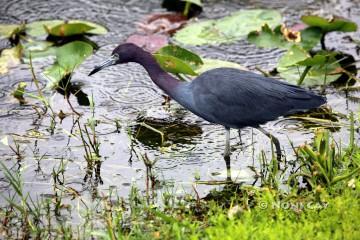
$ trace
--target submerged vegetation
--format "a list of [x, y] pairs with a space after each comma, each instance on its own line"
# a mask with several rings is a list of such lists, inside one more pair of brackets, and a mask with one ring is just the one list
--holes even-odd
[[[360, 116], [358, 112], [342, 114], [325, 107], [313, 112], [290, 116], [284, 120], [302, 120], [302, 126], [315, 134], [311, 140], [296, 145], [289, 139], [293, 151], [280, 161], [261, 148], [260, 154], [252, 158], [260, 164], [247, 167], [253, 172], [253, 185], [247, 182], [205, 181], [194, 168], [194, 179], [188, 183], [192, 188], [185, 190], [167, 179], [163, 179], [161, 171], [157, 168], [159, 157], [148, 153], [148, 149], [154, 149], [164, 155], [188, 150], [180, 147], [203, 133], [197, 123], [189, 124], [179, 121], [181, 114], [167, 111], [180, 116], [175, 120], [156, 120], [142, 116], [129, 123], [126, 117], [118, 116], [108, 119], [96, 111], [102, 107], [96, 103], [96, 92], [90, 95], [83, 92], [80, 85], [71, 81], [82, 63], [99, 48], [90, 37], [108, 33], [106, 28], [93, 22], [78, 20], [47, 20], [27, 23], [0, 25], [0, 39], [8, 41], [8, 48], [1, 50], [0, 75], [12, 74], [11, 69], [22, 62], [28, 64], [34, 89], [29, 90], [29, 83], [20, 80], [8, 93], [19, 105], [29, 107], [35, 114], [32, 118], [34, 128], [26, 131], [26, 138], [20, 133], [7, 132], [1, 138], [0, 145], [10, 152], [0, 160], [1, 180], [0, 207], [0, 237], [7, 239], [285, 239], [357, 239], [360, 234], [360, 149], [358, 138]], [[127, 40], [147, 48], [152, 44], [151, 51], [158, 62], [165, 70], [186, 81], [207, 70], [218, 67], [246, 68], [235, 62], [201, 56], [187, 49], [189, 45], [206, 45], [233, 44], [242, 39], [260, 48], [283, 49], [274, 70], [268, 72], [254, 66], [266, 76], [274, 75], [295, 84], [321, 88], [322, 93], [329, 89], [337, 93], [345, 92], [349, 100], [359, 89], [355, 56], [326, 47], [325, 41], [328, 33], [336, 31], [344, 33], [357, 31], [357, 25], [352, 21], [336, 17], [330, 19], [312, 15], [302, 16], [299, 26], [289, 27], [282, 23], [279, 11], [260, 9], [239, 11], [220, 19], [195, 21], [194, 17], [201, 13], [203, 4], [198, 0], [164, 1], [162, 6], [177, 13], [154, 14], [139, 24], [136, 34]], [[115, 182], [106, 189], [98, 190], [106, 179], [116, 177], [102, 175], [102, 164], [107, 160], [105, 151], [111, 151], [112, 147], [106, 148], [102, 137], [104, 126], [108, 126], [114, 133], [125, 134], [130, 156], [128, 163], [132, 169], [133, 158], [142, 165], [145, 187], [140, 187], [134, 179], [129, 179], [130, 193], [125, 197]], [[70, 164], [78, 160], [72, 156], [58, 152], [48, 178], [52, 188], [40, 195], [34, 195], [28, 185], [26, 161], [30, 160], [36, 175], [42, 172], [41, 165], [49, 162], [47, 150], [38, 149], [38, 141], [57, 137], [66, 139], [65, 152], [80, 152], [81, 190], [75, 187], [68, 173]], [[54, 101], [55, 92], [61, 93], [67, 102], [70, 113]], [[33, 62], [42, 58], [46, 63], [38, 77]], [[335, 132], [342, 128], [348, 129], [348, 139], [339, 139]], [[25, 141], [35, 141], [34, 148], [29, 147], [34, 156], [26, 156]], [[215, 187], [204, 196], [199, 193], [204, 184]], [[169, 98], [165, 97], [163, 109], [170, 109]], [[73, 106], [70, 95], [76, 96], [79, 106]], [[360, 40], [347, 38], [359, 48]], [[71, 127], [68, 131], [62, 123], [67, 120]], [[253, 142], [244, 148], [254, 147]], [[211, 175], [222, 175], [213, 171]]]

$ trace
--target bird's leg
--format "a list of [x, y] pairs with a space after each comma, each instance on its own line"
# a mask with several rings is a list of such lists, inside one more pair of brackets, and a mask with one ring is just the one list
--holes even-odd
[[226, 132], [226, 139], [224, 155], [224, 159], [226, 164], [227, 174], [227, 181], [231, 181], [231, 173], [230, 156], [231, 153], [230, 148], [230, 128], [225, 128]]
[[280, 161], [281, 161], [281, 150], [279, 140], [270, 133], [266, 131], [266, 130], [260, 127], [257, 127], [257, 129], [271, 139], [271, 140], [274, 144], [276, 149], [277, 160]]
[[240, 145], [243, 145], [241, 134], [241, 130], [239, 129], [238, 128], [238, 133], [240, 141]]

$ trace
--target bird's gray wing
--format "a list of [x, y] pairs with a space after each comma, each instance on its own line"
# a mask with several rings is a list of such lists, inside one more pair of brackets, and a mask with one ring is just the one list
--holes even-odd
[[209, 121], [231, 127], [257, 126], [266, 122], [277, 118], [280, 116], [307, 109], [315, 108], [326, 102], [322, 97], [304, 89], [273, 79], [264, 77], [258, 74], [230, 68], [218, 68], [204, 73], [194, 80], [191, 84], [195, 106], [199, 115]]

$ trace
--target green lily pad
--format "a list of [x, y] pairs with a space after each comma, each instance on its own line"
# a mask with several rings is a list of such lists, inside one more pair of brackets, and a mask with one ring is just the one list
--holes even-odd
[[180, 59], [173, 56], [168, 55], [154, 54], [153, 55], [156, 60], [165, 71], [175, 74], [179, 74], [179, 73], [183, 74], [192, 75], [197, 75], [197, 73], [192, 69], [190, 65]]
[[225, 67], [232, 68], [236, 68], [242, 70], [248, 70], [248, 69], [237, 63], [226, 61], [216, 59], [204, 58], [203, 59], [203, 65], [202, 65], [197, 69], [196, 70], [197, 73], [200, 74], [209, 70], [217, 68]]
[[50, 29], [58, 25], [63, 23], [65, 21], [59, 20], [40, 20], [42, 21], [37, 21], [26, 24], [26, 26], [25, 30], [27, 34], [33, 37], [37, 37], [45, 35], [47, 35], [47, 33], [46, 29]]
[[30, 58], [30, 54], [33, 59], [36, 58], [46, 57], [51, 56], [55, 56], [56, 54], [56, 47], [53, 47], [53, 43], [48, 41], [36, 41], [32, 42], [27, 42], [24, 44], [23, 45], [23, 55], [26, 61], [27, 60]]
[[295, 65], [299, 62], [304, 60], [311, 56], [309, 54], [309, 53], [301, 47], [297, 45], [293, 45], [279, 60], [277, 66], [278, 71], [280, 69]]
[[203, 63], [200, 57], [194, 53], [188, 50], [175, 45], [169, 45], [160, 49], [153, 55], [162, 68], [166, 71], [172, 73], [177, 74], [198, 75], [194, 70], [203, 64]]
[[322, 32], [320, 28], [318, 27], [309, 27], [307, 28], [302, 30], [301, 33], [301, 40], [300, 45], [306, 50], [310, 50], [316, 46], [319, 43], [322, 36]]
[[76, 35], [81, 35], [86, 33], [94, 28], [86, 24], [82, 23], [63, 23], [47, 29], [47, 30], [50, 36], [51, 35], [59, 37], [66, 37]]
[[92, 54], [93, 50], [92, 46], [90, 44], [80, 41], [75, 41], [57, 48], [56, 51], [56, 63], [46, 69], [42, 74], [46, 77], [49, 82], [47, 87], [55, 88], [62, 79], [73, 72], [75, 68], [81, 64], [84, 60]]
[[88, 25], [89, 26], [93, 28], [86, 32], [86, 34], [102, 35], [107, 33], [109, 31], [103, 26], [102, 26], [99, 24], [87, 21], [81, 20], [70, 20], [69, 23], [79, 23]]
[[[304, 79], [302, 84], [306, 86], [311, 86], [326, 85], [337, 80], [342, 74], [338, 74], [334, 75], [332, 73], [336, 68], [341, 66], [338, 64], [334, 63], [331, 65], [317, 65], [311, 68]], [[293, 84], [297, 84], [299, 80], [301, 75], [305, 69], [305, 66], [294, 66], [282, 69], [278, 69], [280, 77], [284, 78], [288, 82]]]
[[278, 26], [273, 30], [266, 24], [262, 26], [261, 31], [253, 31], [249, 33], [247, 39], [249, 42], [254, 44], [259, 47], [266, 48], [282, 48], [286, 49], [294, 43], [292, 43], [288, 42], [284, 37], [281, 31], [281, 27], [280, 25]]
[[346, 19], [338, 17], [333, 17], [332, 19], [328, 19], [318, 16], [308, 15], [310, 16], [302, 16], [301, 19], [303, 22], [310, 26], [317, 27], [321, 28], [323, 32], [341, 31], [342, 32], [353, 32], [357, 30], [357, 25], [356, 23]]
[[254, 10], [243, 10], [236, 12], [229, 16], [216, 20], [209, 20], [191, 24], [177, 32], [174, 37], [176, 41], [186, 44], [193, 45], [216, 44], [231, 42], [241, 39], [247, 36], [248, 33], [252, 31], [259, 30], [266, 22], [271, 28], [281, 23], [281, 16], [279, 12], [275, 10], [270, 10], [256, 9]]
[[194, 69], [198, 67], [203, 64], [201, 57], [200, 57], [194, 53], [188, 50], [175, 45], [169, 45], [164, 47], [163, 47], [156, 52], [156, 54], [167, 55], [173, 56], [180, 59], [185, 62], [187, 63]]
[[93, 49], [91, 45], [87, 43], [80, 41], [76, 41], [69, 43], [57, 48], [56, 55], [56, 60], [58, 64], [66, 70], [68, 71], [72, 71], [79, 65], [88, 57], [93, 53]]
[[277, 69], [281, 77], [285, 79], [290, 83], [297, 84], [300, 78], [306, 67], [310, 67], [310, 69], [302, 83], [308, 86], [328, 84], [332, 82], [337, 80], [342, 74], [333, 74], [337, 69], [342, 68], [338, 62], [335, 57], [335, 53], [320, 52], [316, 55], [312, 57], [303, 49], [300, 46], [294, 45], [285, 55], [280, 58]]

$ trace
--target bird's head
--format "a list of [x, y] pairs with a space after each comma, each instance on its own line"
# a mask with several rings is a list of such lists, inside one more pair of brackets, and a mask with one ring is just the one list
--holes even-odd
[[89, 76], [94, 74], [99, 71], [105, 68], [113, 65], [127, 63], [133, 61], [139, 50], [142, 51], [142, 49], [134, 44], [130, 43], [125, 43], [117, 46], [113, 51], [110, 57], [99, 65], [95, 66], [95, 67], [89, 74]]

